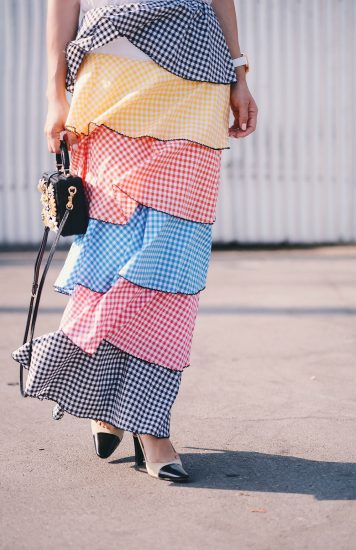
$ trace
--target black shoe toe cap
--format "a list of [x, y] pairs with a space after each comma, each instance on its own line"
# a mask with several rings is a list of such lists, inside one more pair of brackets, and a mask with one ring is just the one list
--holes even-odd
[[94, 443], [96, 454], [101, 458], [107, 458], [113, 453], [120, 443], [120, 438], [116, 435], [103, 432], [98, 432], [100, 433], [93, 434]]
[[180, 464], [172, 463], [161, 468], [158, 475], [159, 478], [168, 480], [173, 481], [186, 481], [190, 479], [189, 475], [183, 468]]

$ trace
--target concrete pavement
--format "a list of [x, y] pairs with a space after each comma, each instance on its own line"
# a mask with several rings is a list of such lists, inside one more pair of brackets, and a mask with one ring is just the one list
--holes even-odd
[[[51, 420], [52, 403], [19, 396], [17, 365], [9, 355], [22, 341], [35, 253], [0, 253], [1, 320], [1, 514], [0, 549], [107, 549], [144, 550], [149, 549], [226, 550], [353, 550], [356, 546], [356, 400], [355, 375], [356, 331], [356, 247], [331, 247], [312, 250], [276, 251], [221, 251], [213, 253], [206, 289], [202, 292], [191, 357], [191, 365], [185, 372], [172, 417], [172, 441], [195, 481], [181, 486], [153, 479], [133, 469], [133, 444], [127, 432], [118, 451], [106, 461], [95, 457], [88, 421], [67, 415], [60, 421]], [[58, 252], [48, 278], [36, 332], [40, 334], [56, 329], [67, 298], [52, 291], [51, 285], [62, 264], [66, 252]]]

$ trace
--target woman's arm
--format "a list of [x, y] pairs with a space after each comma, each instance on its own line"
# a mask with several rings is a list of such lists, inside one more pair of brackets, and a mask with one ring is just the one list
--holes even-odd
[[[69, 104], [66, 98], [66, 89], [65, 85], [67, 66], [65, 56], [65, 47], [68, 42], [74, 39], [77, 31], [80, 9], [80, 0], [48, 0], [47, 9], [46, 37], [47, 53], [47, 74], [48, 74], [46, 95], [48, 100], [48, 108], [46, 121], [44, 129], [48, 144], [48, 148], [50, 152], [59, 152], [59, 136], [61, 131], [63, 131], [69, 108]], [[69, 145], [73, 145], [77, 141], [74, 133], [67, 133]]]
[[[244, 66], [235, 68], [237, 79], [237, 83], [231, 84], [230, 101], [231, 108], [234, 116], [234, 123], [229, 129], [229, 135], [236, 138], [245, 137], [251, 133], [256, 129], [257, 117], [258, 108], [247, 86], [245, 68]], [[232, 58], [239, 57], [241, 53], [239, 45], [237, 19], [234, 0], [213, 0], [211, 5], [219, 21], [220, 26], [224, 34]]]

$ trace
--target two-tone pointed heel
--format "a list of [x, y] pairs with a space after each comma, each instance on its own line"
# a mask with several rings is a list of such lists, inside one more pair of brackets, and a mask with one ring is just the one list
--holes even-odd
[[95, 450], [98, 457], [105, 459], [109, 457], [116, 449], [122, 441], [124, 434], [124, 430], [117, 428], [112, 427], [110, 429], [102, 426], [95, 420], [91, 420], [91, 429], [93, 437]]
[[156, 478], [173, 482], [185, 482], [190, 480], [190, 476], [184, 469], [179, 454], [174, 461], [160, 463], [156, 462], [149, 462], [146, 456], [144, 446], [140, 435], [134, 433], [133, 436], [135, 451], [135, 463], [136, 467], [141, 468], [144, 466], [148, 474], [153, 477]]

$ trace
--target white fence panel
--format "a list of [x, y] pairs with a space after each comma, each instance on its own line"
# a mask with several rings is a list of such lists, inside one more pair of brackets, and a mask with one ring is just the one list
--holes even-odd
[[[348, 242], [356, 240], [356, 184], [354, 164], [355, 106], [355, 52], [356, 4], [353, 0], [236, 0], [241, 48], [248, 54], [252, 66], [247, 81], [259, 107], [258, 130], [243, 141], [230, 139], [231, 148], [223, 152], [223, 166], [217, 216], [213, 231], [214, 242], [265, 243], [303, 243]], [[45, 0], [0, 0], [0, 64], [2, 79], [0, 94], [2, 138], [0, 142], [0, 241], [1, 245], [38, 244], [42, 231], [39, 196], [36, 186], [40, 173], [53, 165], [53, 157], [48, 153], [43, 132], [46, 104]]]
[[281, 243], [348, 242], [356, 239], [356, 187], [354, 158], [355, 152], [355, 35], [352, 31], [356, 28], [356, 2], [348, 0], [236, 0], [241, 50], [248, 52], [251, 65], [248, 82], [259, 107], [258, 128], [256, 132], [244, 140], [231, 140], [231, 149], [225, 153], [217, 222], [214, 228], [214, 240], [226, 242], [235, 240], [245, 243]]

